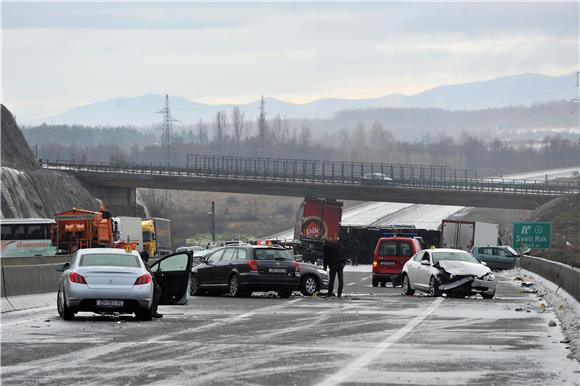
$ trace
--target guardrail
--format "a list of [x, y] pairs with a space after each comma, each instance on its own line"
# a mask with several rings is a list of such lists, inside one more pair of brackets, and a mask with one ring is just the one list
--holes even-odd
[[[190, 166], [184, 165], [176, 165], [114, 162], [110, 163], [70, 161], [40, 160], [43, 168], [75, 172], [108, 173], [125, 174], [237, 179], [351, 185], [357, 185], [421, 189], [490, 192], [508, 194], [521, 194], [555, 196], [580, 192], [580, 187], [577, 183], [563, 182], [550, 182], [530, 180], [487, 179], [467, 176], [466, 172], [457, 176], [458, 169], [440, 169], [438, 174], [422, 165], [417, 176], [404, 172], [389, 180], [376, 180], [367, 178], [372, 169], [378, 174], [387, 167], [394, 170], [395, 165], [350, 163], [344, 162], [264, 159], [239, 158], [229, 163], [225, 161], [229, 157], [224, 157], [218, 161], [207, 162], [208, 158], [200, 158]], [[452, 177], [446, 174], [453, 173]]]
[[522, 256], [520, 259], [520, 266], [525, 269], [541, 276], [559, 286], [580, 302], [580, 269], [564, 264], [537, 257], [527, 256]]

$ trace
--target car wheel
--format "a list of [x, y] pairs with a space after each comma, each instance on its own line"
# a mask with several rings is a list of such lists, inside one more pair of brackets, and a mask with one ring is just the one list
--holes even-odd
[[291, 290], [284, 290], [282, 291], [278, 291], [278, 294], [280, 298], [284, 298], [286, 299], [291, 297], [293, 291]]
[[199, 280], [195, 274], [191, 274], [190, 283], [190, 295], [192, 296], [196, 296], [200, 294]]
[[415, 290], [411, 288], [410, 281], [408, 275], [404, 274], [403, 276], [402, 287], [402, 294], [408, 296], [413, 295], [415, 291]]
[[230, 296], [235, 297], [239, 297], [241, 296], [241, 292], [239, 286], [239, 277], [235, 274], [230, 277], [228, 284], [228, 292]]
[[59, 314], [63, 320], [73, 320], [74, 318], [74, 311], [70, 310], [70, 308], [66, 305], [66, 301], [64, 295], [64, 291], [59, 291], [57, 295], [57, 309]]
[[135, 314], [136, 318], [142, 321], [148, 321], [152, 320], [153, 311], [151, 306], [150, 308], [146, 309], [141, 309], [135, 312]]
[[373, 277], [372, 280], [372, 286], [374, 287], [378, 287], [379, 284], [379, 280]]
[[490, 294], [482, 293], [481, 292], [481, 296], [485, 299], [492, 299], [495, 295], [495, 290], [494, 292]]
[[435, 277], [433, 276], [432, 275], [429, 284], [429, 294], [433, 297], [438, 297], [441, 295], [441, 291], [439, 289], [438, 283]]
[[399, 286], [401, 286], [401, 278], [399, 277], [395, 277], [397, 278], [392, 279], [392, 284], [393, 288]]
[[311, 275], [308, 275], [303, 278], [301, 283], [300, 288], [301, 293], [305, 296], [312, 296], [313, 294], [318, 292], [320, 288], [318, 281], [315, 277]]

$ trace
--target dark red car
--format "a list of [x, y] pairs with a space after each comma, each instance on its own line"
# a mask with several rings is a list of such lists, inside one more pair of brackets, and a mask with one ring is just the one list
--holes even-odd
[[419, 240], [412, 237], [383, 237], [378, 240], [374, 253], [372, 268], [372, 286], [376, 288], [379, 284], [384, 287], [387, 282], [391, 282], [395, 286], [401, 285], [401, 272], [404, 265], [414, 254], [423, 249]]

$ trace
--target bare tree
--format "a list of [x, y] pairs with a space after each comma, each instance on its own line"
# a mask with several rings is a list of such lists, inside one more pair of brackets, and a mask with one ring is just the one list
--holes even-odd
[[281, 143], [282, 141], [282, 119], [280, 115], [281, 114], [276, 114], [276, 115], [272, 121], [272, 135], [273, 143], [276, 145]]
[[197, 125], [198, 139], [200, 144], [205, 146], [208, 142], [208, 136], [207, 127], [205, 123], [202, 119], [200, 119]]
[[259, 140], [264, 143], [268, 142], [268, 130], [266, 118], [265, 105], [264, 97], [262, 95], [260, 103], [260, 111], [258, 119], [258, 132]]
[[231, 116], [232, 116], [232, 123], [234, 131], [234, 135], [237, 143], [240, 143], [243, 135], [244, 125], [245, 125], [244, 118], [244, 113], [240, 111], [239, 107], [235, 106], [233, 109]]
[[213, 125], [215, 132], [215, 138], [220, 142], [226, 139], [227, 138], [226, 125], [226, 112], [224, 111], [218, 111], [216, 114], [215, 119], [213, 123]]
[[304, 123], [301, 127], [300, 140], [301, 138], [301, 144], [306, 147], [309, 146], [312, 138], [312, 133], [310, 127], [305, 124]]

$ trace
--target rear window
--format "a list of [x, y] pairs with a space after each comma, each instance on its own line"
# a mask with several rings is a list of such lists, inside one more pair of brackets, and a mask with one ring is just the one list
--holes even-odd
[[140, 258], [136, 256], [132, 255], [124, 254], [90, 254], [82, 256], [79, 265], [84, 267], [93, 266], [110, 266], [127, 267], [140, 268]]
[[379, 255], [382, 256], [392, 256], [397, 255], [397, 242], [395, 241], [383, 241], [380, 248]]
[[287, 260], [292, 261], [294, 260], [285, 250], [281, 249], [273, 249], [267, 248], [269, 249], [254, 249], [254, 260]]

